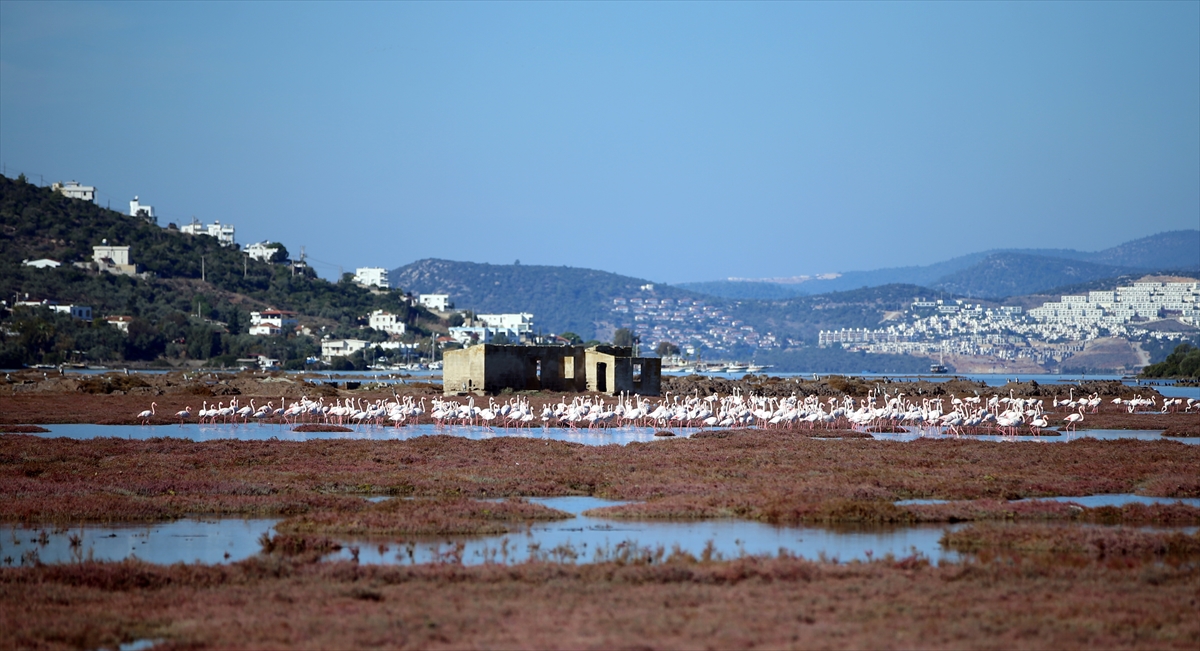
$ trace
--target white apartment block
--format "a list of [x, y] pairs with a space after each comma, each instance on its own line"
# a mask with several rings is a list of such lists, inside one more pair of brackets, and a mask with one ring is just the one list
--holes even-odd
[[1196, 325], [1200, 312], [1200, 282], [1139, 282], [1129, 286], [1120, 287], [1110, 291], [1092, 291], [1086, 296], [1063, 296], [1060, 301], [1045, 303], [1042, 307], [1031, 309], [1028, 314], [1041, 323], [1057, 323], [1082, 326], [1113, 326], [1127, 324], [1135, 321], [1156, 320], [1162, 318], [1176, 317], [1185, 323]]
[[389, 334], [402, 335], [406, 332], [406, 326], [399, 315], [392, 314], [381, 310], [375, 310], [369, 315], [368, 320], [369, 327]]
[[84, 186], [73, 180], [64, 183], [60, 182], [52, 184], [51, 189], [62, 194], [67, 197], [89, 201], [94, 201], [96, 189], [94, 186]]
[[222, 225], [218, 219], [213, 223], [206, 226], [193, 217], [193, 221], [180, 227], [182, 233], [193, 235], [209, 235], [217, 239], [222, 245], [231, 246], [236, 246], [235, 239], [235, 227], [231, 225]]
[[418, 303], [428, 309], [433, 311], [444, 312], [450, 310], [451, 306], [448, 294], [422, 294], [418, 296]]
[[280, 248], [269, 246], [271, 244], [268, 240], [262, 242], [249, 244], [244, 247], [244, 251], [250, 258], [266, 262], [270, 262], [271, 258]]
[[130, 202], [130, 216], [140, 217], [151, 223], [157, 222], [154, 212], [153, 207], [149, 205], [140, 204], [138, 195]]
[[365, 267], [363, 268], [357, 268], [354, 278], [355, 282], [367, 287], [374, 286], [385, 288], [389, 287], [388, 271], [383, 268], [377, 268]]

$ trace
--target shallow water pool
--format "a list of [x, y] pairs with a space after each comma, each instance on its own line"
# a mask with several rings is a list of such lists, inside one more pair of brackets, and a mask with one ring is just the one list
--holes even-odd
[[[560, 497], [529, 500], [576, 515], [570, 520], [535, 523], [520, 531], [503, 535], [432, 537], [410, 540], [390, 538], [359, 539], [330, 536], [346, 546], [329, 559], [352, 559], [356, 550], [359, 563], [384, 564], [448, 561], [475, 564], [490, 562], [518, 562], [533, 558], [584, 563], [611, 558], [636, 556], [661, 547], [668, 556], [676, 548], [700, 558], [709, 547], [714, 558], [735, 558], [742, 555], [777, 554], [782, 550], [809, 559], [866, 560], [890, 553], [900, 558], [918, 552], [935, 561], [958, 558], [956, 553], [942, 550], [938, 543], [945, 525], [834, 530], [805, 527], [778, 527], [744, 520], [624, 521], [580, 515], [586, 510], [625, 503], [588, 497]], [[66, 529], [9, 525], [0, 530], [0, 558], [13, 565], [34, 562], [28, 552], [35, 551], [41, 563], [64, 563], [87, 559], [115, 561], [133, 557], [159, 564], [237, 562], [260, 552], [260, 536], [274, 533], [275, 519], [184, 520], [146, 525], [88, 525]], [[71, 536], [79, 537], [79, 545], [71, 545]]]
[[141, 440], [159, 437], [180, 438], [201, 441], [229, 439], [298, 441], [343, 439], [360, 440], [403, 440], [432, 435], [447, 435], [479, 440], [507, 437], [565, 441], [591, 445], [625, 445], [632, 442], [644, 442], [686, 438], [701, 430], [693, 428], [671, 430], [673, 437], [655, 437], [656, 427], [634, 427], [581, 429], [561, 428], [490, 428], [479, 426], [439, 426], [428, 424], [398, 427], [369, 425], [354, 426], [351, 432], [295, 432], [290, 425], [260, 423], [220, 425], [187, 423], [183, 425], [144, 426], [131, 425], [59, 424], [41, 425], [51, 431], [36, 436], [81, 439], [112, 437]]

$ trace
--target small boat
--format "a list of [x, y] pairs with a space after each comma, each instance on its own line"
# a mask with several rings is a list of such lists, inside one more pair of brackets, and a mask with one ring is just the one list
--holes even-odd
[[939, 363], [935, 363], [930, 366], [929, 372], [935, 374], [943, 374], [949, 372], [946, 366]]

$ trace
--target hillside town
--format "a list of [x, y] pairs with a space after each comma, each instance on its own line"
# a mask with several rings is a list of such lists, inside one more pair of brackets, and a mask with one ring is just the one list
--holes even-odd
[[693, 355], [700, 349], [721, 350], [736, 346], [749, 346], [755, 348], [778, 348], [781, 344], [771, 332], [760, 333], [752, 326], [730, 315], [722, 308], [709, 305], [700, 300], [678, 300], [654, 297], [653, 293], [654, 285], [641, 286], [639, 295], [613, 298], [611, 310], [616, 326], [627, 328], [644, 342], [670, 342], [679, 344], [687, 355]]
[[987, 356], [1008, 360], [1028, 359], [1038, 364], [1060, 362], [1083, 350], [1085, 342], [1108, 337], [1117, 337], [1132, 340], [1147, 337], [1169, 341], [1180, 341], [1200, 324], [1200, 283], [1193, 281], [1143, 281], [1105, 291], [1092, 291], [1085, 295], [1069, 295], [1025, 312], [1019, 307], [988, 308], [960, 300], [914, 300], [906, 315], [908, 320], [877, 329], [842, 329], [819, 332], [818, 346], [824, 347], [838, 345], [851, 350], [875, 353], [898, 354]]

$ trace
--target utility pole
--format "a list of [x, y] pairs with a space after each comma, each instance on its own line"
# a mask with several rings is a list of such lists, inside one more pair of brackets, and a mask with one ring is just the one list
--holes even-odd
[[247, 256], [243, 258], [244, 274], [243, 273], [244, 280], [247, 276], [247, 268], [248, 262], [247, 260], [248, 256]]
[[206, 282], [206, 274], [205, 257], [206, 256], [202, 255], [202, 282]]

